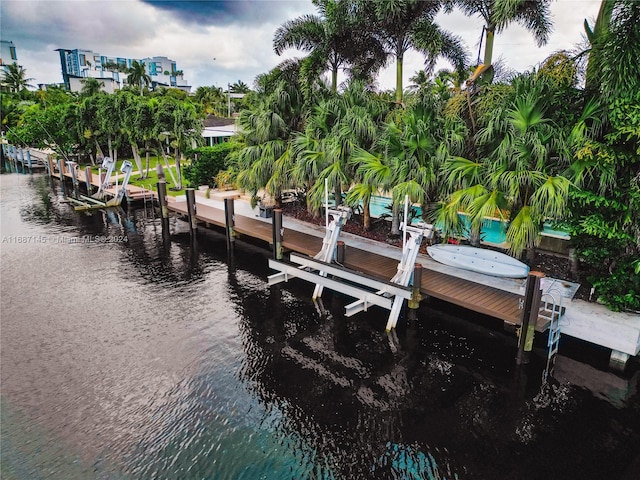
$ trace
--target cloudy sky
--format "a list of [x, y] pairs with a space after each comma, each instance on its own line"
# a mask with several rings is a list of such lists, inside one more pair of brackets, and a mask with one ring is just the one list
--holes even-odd
[[[103, 55], [136, 58], [152, 56], [167, 56], [177, 62], [178, 68], [183, 70], [185, 78], [194, 88], [201, 85], [225, 86], [230, 82], [241, 80], [250, 85], [257, 74], [266, 72], [287, 57], [300, 56], [300, 52], [290, 51], [279, 57], [273, 53], [272, 42], [274, 32], [284, 21], [316, 11], [310, 0], [229, 0], [223, 1], [105, 0], [0, 0], [0, 30], [2, 40], [12, 40], [16, 46], [19, 62], [27, 71], [27, 76], [34, 78], [33, 84], [62, 82], [57, 48], [84, 48]], [[594, 19], [601, 0], [555, 0], [551, 5], [554, 29], [548, 44], [541, 48], [536, 47], [530, 35], [517, 25], [496, 36], [494, 59], [502, 57], [507, 64], [517, 70], [525, 70], [537, 64], [553, 51], [572, 47], [581, 40], [584, 18]], [[442, 27], [462, 37], [472, 57], [476, 56], [483, 22], [456, 12], [449, 15], [440, 15], [437, 20]], [[405, 81], [423, 66], [423, 60], [416, 52], [405, 57]], [[380, 73], [378, 81], [380, 88], [392, 88], [395, 83], [395, 69], [393, 65]]]

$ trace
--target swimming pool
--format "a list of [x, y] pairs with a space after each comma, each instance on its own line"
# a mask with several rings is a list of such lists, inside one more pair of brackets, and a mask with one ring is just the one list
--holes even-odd
[[[481, 242], [499, 245], [506, 242], [506, 231], [507, 225], [498, 219], [487, 218], [481, 229]], [[380, 196], [372, 196], [370, 204], [370, 212], [372, 217], [378, 218], [382, 216], [391, 214], [391, 198]], [[550, 223], [544, 222], [543, 229], [540, 233], [541, 235], [566, 240], [570, 240], [570, 236], [567, 232], [557, 229], [552, 229]], [[470, 223], [467, 216], [463, 213], [459, 213], [460, 217], [466, 237], [468, 237]], [[421, 217], [422, 213], [421, 208], [414, 206], [413, 208], [416, 213], [416, 219]]]

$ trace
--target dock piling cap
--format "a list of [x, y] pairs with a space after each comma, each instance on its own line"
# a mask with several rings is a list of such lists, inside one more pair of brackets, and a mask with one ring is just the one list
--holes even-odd
[[546, 277], [544, 276], [546, 275], [542, 272], [538, 271], [531, 271], [530, 270], [529, 275], [536, 276], [540, 278]]

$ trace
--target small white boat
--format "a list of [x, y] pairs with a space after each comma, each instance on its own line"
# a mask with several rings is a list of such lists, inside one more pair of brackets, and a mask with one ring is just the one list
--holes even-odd
[[494, 276], [513, 278], [522, 278], [527, 277], [530, 268], [525, 264], [514, 258], [502, 253], [476, 247], [455, 245], [447, 245], [441, 244], [427, 247], [428, 254], [435, 260], [446, 265]]

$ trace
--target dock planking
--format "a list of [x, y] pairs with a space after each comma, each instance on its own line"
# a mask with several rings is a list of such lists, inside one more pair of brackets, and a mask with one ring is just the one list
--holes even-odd
[[[499, 319], [510, 324], [517, 325], [521, 323], [522, 311], [520, 307], [522, 296], [432, 270], [427, 267], [423, 269], [421, 293], [457, 305], [466, 309]], [[397, 260], [348, 245], [344, 267], [380, 280], [389, 281], [396, 273], [398, 264]], [[283, 237], [283, 246], [286, 250], [311, 256], [315, 255], [322, 247], [322, 238], [286, 228]], [[272, 224], [263, 221], [235, 214], [235, 232], [270, 243], [272, 242]], [[223, 210], [201, 203], [196, 204], [196, 218], [205, 224], [225, 227], [225, 216]], [[170, 202], [169, 208], [180, 215], [187, 216], [186, 202]], [[545, 320], [539, 320], [535, 330], [544, 331], [547, 327]]]

